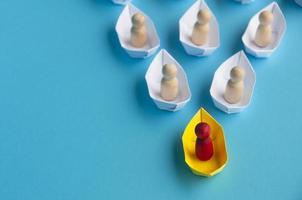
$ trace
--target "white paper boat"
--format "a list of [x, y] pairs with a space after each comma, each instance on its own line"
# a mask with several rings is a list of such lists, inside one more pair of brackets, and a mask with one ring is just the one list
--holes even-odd
[[[157, 106], [159, 108], [165, 110], [171, 111], [175, 111], [179, 110], [185, 106], [187, 102], [189, 102], [191, 98], [191, 94], [188, 81], [186, 74], [184, 70], [181, 66], [166, 50], [162, 49], [155, 57], [149, 67], [145, 76], [148, 88], [149, 94]], [[162, 66], [169, 63], [175, 64], [178, 70], [178, 74], [177, 76], [179, 83], [179, 93], [177, 98], [173, 101], [166, 101], [161, 98], [160, 93], [160, 86], [161, 80], [163, 76], [162, 73]]]
[[[247, 107], [250, 103], [253, 93], [254, 87], [256, 80], [256, 75], [251, 64], [248, 59], [244, 52], [245, 51], [240, 51], [228, 59], [221, 65], [219, 67], [216, 71], [214, 75], [210, 91], [211, 96], [216, 107], [223, 111], [227, 113], [235, 113], [240, 112]], [[233, 67], [238, 65], [244, 68], [245, 72], [244, 87], [244, 93], [239, 103], [233, 104], [229, 104], [224, 98], [224, 94], [227, 83], [230, 78], [230, 72]]]
[[[120, 44], [131, 57], [140, 58], [145, 58], [150, 56], [156, 52], [160, 45], [160, 41], [154, 25], [151, 19], [141, 11], [130, 3], [128, 3], [123, 10], [120, 16], [119, 17], [115, 28], [119, 39]], [[144, 47], [140, 48], [136, 48], [131, 45], [130, 42], [130, 33], [132, 25], [131, 21], [131, 17], [136, 13], [140, 13], [144, 15], [145, 17], [148, 34], [148, 39], [147, 43]]]
[[[191, 55], [198, 56], [207, 56], [211, 54], [220, 46], [220, 42], [219, 27], [217, 20], [213, 13], [208, 6], [204, 0], [198, 0], [191, 6], [181, 18], [179, 21], [179, 38], [186, 52]], [[192, 43], [191, 39], [191, 35], [193, 30], [194, 25], [197, 19], [197, 14], [200, 9], [206, 9], [210, 11], [212, 15], [212, 17], [210, 23], [209, 38], [207, 43], [201, 46], [198, 46]]]
[[241, 3], [242, 4], [248, 4], [254, 1], [255, 0], [234, 0]]
[[[245, 32], [242, 37], [242, 40], [244, 44], [246, 52], [256, 57], [268, 57], [276, 50], [280, 43], [283, 37], [286, 30], [286, 21], [284, 16], [280, 8], [276, 2], [274, 2], [269, 5], [260, 11], [255, 15], [252, 17]], [[257, 28], [259, 24], [259, 22], [258, 18], [260, 13], [265, 10], [268, 10], [272, 12], [274, 17], [272, 28], [273, 32], [272, 37], [272, 43], [266, 47], [264, 48], [259, 47], [255, 44], [254, 40]]]
[[295, 0], [296, 3], [302, 7], [302, 0]]
[[132, 0], [112, 0], [113, 3], [118, 4], [126, 4]]

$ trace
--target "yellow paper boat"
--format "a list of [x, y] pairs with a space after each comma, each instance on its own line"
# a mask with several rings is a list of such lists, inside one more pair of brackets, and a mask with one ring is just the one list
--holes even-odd
[[[223, 129], [219, 123], [202, 107], [194, 116], [189, 123], [186, 128], [182, 137], [183, 146], [185, 157], [185, 161], [190, 168], [194, 174], [208, 177], [213, 176], [220, 172], [224, 168], [226, 164], [228, 159]], [[195, 143], [196, 139], [195, 130], [195, 126], [201, 122], [207, 122], [211, 129], [211, 137], [213, 141], [214, 153], [211, 159], [207, 161], [201, 161], [196, 157], [195, 152]]]

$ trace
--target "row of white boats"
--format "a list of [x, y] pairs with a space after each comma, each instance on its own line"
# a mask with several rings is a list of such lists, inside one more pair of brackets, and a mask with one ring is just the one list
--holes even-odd
[[[112, 0], [113, 3], [120, 4], [125, 4], [131, 1], [132, 0]], [[242, 4], [248, 4], [253, 2], [255, 0], [235, 0], [233, 1], [240, 2]], [[298, 5], [302, 6], [302, 0], [295, 0], [295, 1]]]
[[[249, 105], [251, 100], [256, 79], [256, 76], [252, 66], [244, 52], [240, 51], [228, 59], [218, 67], [214, 75], [210, 91], [211, 96], [216, 107], [227, 113], [236, 113], [241, 111]], [[155, 57], [149, 67], [145, 76], [148, 88], [149, 94], [157, 106], [161, 109], [172, 111], [177, 111], [184, 107], [191, 98], [191, 93], [186, 73], [182, 67], [166, 50], [162, 49]], [[220, 45], [219, 25], [215, 16], [204, 0], [197, 0], [185, 13], [181, 18], [179, 22], [179, 39], [186, 52], [191, 55], [198, 56], [210, 56]], [[273, 2], [261, 10], [251, 18], [245, 31], [242, 37], [242, 41], [246, 52], [256, 57], [268, 57], [276, 50], [280, 43], [286, 30], [286, 20], [280, 8], [276, 2]], [[116, 31], [121, 45], [131, 57], [140, 58], [145, 58], [150, 56], [155, 53], [160, 46], [160, 41], [154, 24], [150, 18], [140, 10], [130, 3], [127, 3], [118, 19], [116, 26]], [[160, 84], [162, 77], [162, 66], [168, 63], [173, 63], [178, 67], [179, 93], [178, 97], [173, 101], [166, 101], [161, 98], [160, 93]], [[245, 92], [239, 103], [233, 104], [228, 103], [223, 97], [227, 82], [230, 78], [230, 71], [235, 66], [240, 66], [244, 68], [246, 73], [244, 83]], [[200, 9], [206, 9], [210, 11], [212, 15], [210, 23], [209, 38], [207, 43], [201, 46], [197, 46], [191, 42], [190, 37], [195, 21], [197, 14]], [[259, 24], [258, 15], [265, 10], [271, 11], [274, 17], [274, 21], [272, 25], [273, 37], [271, 44], [264, 48], [258, 47], [254, 42], [254, 38], [256, 30]], [[130, 30], [132, 25], [131, 18], [134, 13], [140, 13], [144, 15], [148, 32], [148, 42], [143, 48], [134, 48], [130, 43]], [[242, 0], [241, 3], [249, 3], [250, 1]]]
[[[179, 39], [186, 52], [191, 55], [198, 56], [210, 56], [220, 45], [220, 36], [219, 25], [215, 16], [204, 0], [197, 0], [184, 14], [179, 21]], [[286, 20], [280, 8], [276, 2], [273, 2], [261, 10], [251, 18], [245, 31], [242, 37], [242, 41], [246, 52], [256, 57], [268, 57], [276, 50], [280, 43], [286, 30]], [[125, 7], [118, 19], [116, 26], [116, 31], [121, 45], [131, 57], [142, 58], [148, 57], [155, 53], [160, 46], [160, 41], [154, 24], [151, 19], [140, 10], [130, 3], [128, 3]], [[205, 45], [199, 46], [193, 44], [190, 38], [194, 25], [197, 14], [200, 9], [206, 9], [211, 12], [212, 16], [209, 26], [210, 28], [208, 41]], [[254, 42], [255, 33], [259, 24], [258, 15], [265, 10], [271, 11], [274, 17], [274, 21], [272, 25], [273, 34], [271, 44], [264, 48], [258, 47]], [[131, 16], [135, 13], [140, 13], [144, 15], [146, 19], [146, 24], [148, 31], [148, 42], [143, 48], [134, 48], [130, 43], [130, 30], [132, 25], [131, 20]]]
[[[247, 107], [250, 103], [252, 97], [255, 84], [256, 80], [256, 75], [252, 66], [244, 52], [245, 51], [240, 51], [228, 59], [223, 63], [219, 66], [214, 75], [211, 86], [210, 91], [211, 96], [214, 103], [216, 107], [223, 111], [227, 113], [235, 113], [240, 112]], [[181, 65], [165, 50], [163, 48], [155, 57], [151, 63], [146, 73], [145, 78], [147, 83], [149, 94], [153, 101], [154, 101], [158, 108], [165, 110], [172, 111], [176, 111], [181, 109], [190, 101], [191, 97], [191, 93], [188, 80], [185, 72]], [[173, 101], [166, 101], [161, 98], [160, 93], [160, 85], [162, 77], [162, 66], [169, 63], [173, 63], [178, 69], [178, 73], [177, 77], [179, 82], [179, 94], [177, 98]], [[231, 104], [226, 101], [223, 96], [225, 91], [226, 85], [230, 77], [230, 70], [235, 66], [239, 66], [243, 67], [246, 73], [244, 83], [244, 92], [242, 97], [240, 101], [235, 104]]]

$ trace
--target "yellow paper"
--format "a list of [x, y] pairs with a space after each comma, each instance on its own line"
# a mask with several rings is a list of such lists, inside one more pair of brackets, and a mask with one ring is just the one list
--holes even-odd
[[[189, 123], [186, 128], [182, 137], [183, 146], [185, 157], [185, 161], [192, 171], [194, 173], [198, 175], [205, 176], [210, 177], [208, 176], [213, 176], [221, 171], [225, 166], [227, 162], [228, 156], [227, 158], [227, 153], [225, 141], [223, 128], [221, 126], [205, 109], [201, 108], [194, 116]], [[210, 136], [213, 141], [214, 153], [211, 159], [207, 161], [201, 161], [196, 157], [195, 152], [195, 143], [196, 139], [195, 130], [195, 126], [201, 122], [205, 122], [211, 127], [211, 132]]]

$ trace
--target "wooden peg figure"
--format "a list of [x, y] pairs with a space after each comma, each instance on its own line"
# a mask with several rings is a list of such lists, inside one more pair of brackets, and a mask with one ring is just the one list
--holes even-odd
[[165, 64], [162, 69], [162, 71], [163, 77], [161, 81], [160, 94], [163, 99], [167, 101], [171, 101], [175, 100], [178, 95], [179, 89], [177, 76], [178, 70], [177, 72], [177, 68], [174, 64], [170, 63], [172, 64]]
[[198, 124], [197, 124], [195, 128], [195, 133], [197, 137], [195, 145], [195, 153], [197, 158], [202, 161], [206, 161], [210, 159], [213, 155], [213, 143], [210, 137], [210, 126], [206, 123], [202, 122]]
[[132, 46], [137, 48], [141, 48], [142, 47], [146, 44], [147, 40], [147, 32], [144, 15], [140, 13], [137, 13], [133, 15], [131, 19], [132, 23], [131, 32], [131, 36], [130, 41]]
[[269, 11], [264, 11], [260, 13], [259, 18], [259, 23], [260, 23], [257, 29], [255, 37], [255, 42], [258, 46], [263, 48], [264, 47], [268, 46], [272, 41], [272, 30], [273, 14]]
[[192, 33], [191, 39], [194, 44], [200, 46], [200, 45], [204, 45], [208, 40], [209, 30], [209, 23], [211, 19], [211, 15], [210, 11], [206, 10], [200, 10], [197, 15], [197, 20], [194, 26]]
[[224, 98], [228, 103], [233, 104], [238, 103], [241, 99], [243, 95], [244, 86], [244, 82], [245, 72], [243, 68], [239, 66], [233, 67], [230, 73], [230, 77], [231, 77], [227, 83], [226, 90], [225, 88]]

